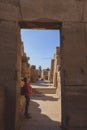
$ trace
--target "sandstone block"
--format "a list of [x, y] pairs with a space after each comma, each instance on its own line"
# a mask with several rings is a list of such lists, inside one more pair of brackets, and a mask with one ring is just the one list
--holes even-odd
[[28, 21], [33, 20], [37, 20], [39, 21], [43, 19], [47, 20], [47, 19], [51, 20], [64, 21], [80, 21], [81, 19], [82, 3], [80, 1], [72, 0], [55, 0], [55, 3], [54, 0], [45, 0], [47, 1], [41, 0], [33, 0], [35, 1], [29, 0], [25, 0], [27, 1], [21, 0], [20, 2], [21, 8], [23, 19], [23, 21], [27, 20]]
[[2, 89], [0, 85], [0, 129], [3, 130], [4, 130], [4, 113], [5, 101], [5, 92], [3, 88]]
[[0, 0], [0, 4], [1, 3], [9, 4], [17, 6], [19, 5], [19, 0]]
[[13, 5], [9, 4], [0, 3], [0, 19], [7, 20], [18, 21], [20, 18], [19, 8]]
[[77, 85], [79, 86], [63, 86], [63, 88], [62, 88], [64, 92], [62, 99], [63, 99], [62, 102], [63, 106], [62, 108], [62, 112], [63, 116], [62, 114], [64, 120], [63, 120], [65, 128], [67, 127], [67, 129], [72, 128], [73, 128], [72, 130], [75, 130], [73, 129], [75, 128], [79, 128], [79, 129], [83, 128], [83, 130], [85, 130], [84, 127], [87, 126], [87, 103], [86, 104], [87, 98], [87, 86], [81, 86]]
[[83, 1], [83, 18], [82, 16], [83, 20], [83, 21], [87, 22], [87, 1], [85, 1], [87, 0]]
[[65, 85], [74, 85], [78, 84], [76, 85], [86, 85], [87, 83], [87, 56], [86, 58], [87, 52], [87, 47], [86, 42], [87, 44], [87, 39], [86, 37], [87, 33], [86, 24], [78, 23], [65, 23], [64, 25], [63, 23], [62, 34], [63, 34], [62, 38], [63, 40], [61, 46], [61, 52], [63, 57], [62, 62], [62, 66], [63, 68], [62, 73], [63, 71], [64, 80], [63, 80]]

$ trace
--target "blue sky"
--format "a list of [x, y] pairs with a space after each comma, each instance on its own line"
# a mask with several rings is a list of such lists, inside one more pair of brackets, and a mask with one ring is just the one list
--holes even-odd
[[26, 29], [22, 29], [21, 32], [21, 40], [23, 41], [24, 47], [24, 51], [25, 51], [27, 56], [30, 57], [29, 63], [32, 65], [36, 65], [37, 70], [40, 65], [43, 68], [41, 69], [45, 69], [49, 67], [49, 69], [51, 64], [51, 60], [54, 56], [54, 55], [56, 48], [56, 46], [60, 46], [60, 34], [59, 30], [38, 30]]

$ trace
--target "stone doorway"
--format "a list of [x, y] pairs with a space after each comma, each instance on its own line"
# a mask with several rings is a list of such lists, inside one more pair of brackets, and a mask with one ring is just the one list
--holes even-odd
[[[62, 129], [65, 130], [87, 130], [87, 1], [85, 0], [66, 0], [68, 1], [62, 0], [48, 0], [38, 0], [34, 1], [30, 0], [19, 0], [21, 1], [15, 0], [1, 0], [0, 3], [0, 71], [1, 77], [0, 75], [1, 97], [1, 107], [0, 107], [2, 112], [0, 114], [2, 118], [0, 118], [1, 121], [0, 124], [2, 124], [1, 127], [5, 127], [5, 130], [9, 129], [10, 130], [14, 130], [16, 129], [16, 125], [14, 124], [18, 124], [19, 113], [19, 109], [17, 106], [19, 105], [20, 97], [20, 86], [19, 82], [20, 78], [20, 70], [21, 72], [19, 65], [21, 61], [20, 60], [20, 41], [19, 37], [20, 32], [20, 28], [32, 28], [36, 27], [51, 28], [61, 28], [61, 21], [62, 23], [61, 47], [61, 64], [62, 94]], [[5, 103], [3, 103], [4, 98], [3, 97], [5, 91]], [[5, 114], [5, 122], [1, 120], [4, 116]], [[5, 105], [5, 109], [3, 113], [3, 109]], [[2, 86], [3, 88], [5, 90], [2, 90]], [[58, 25], [58, 21], [60, 21], [59, 23]]]
[[[52, 30], [56, 29], [57, 31], [58, 29], [61, 30], [61, 23], [58, 23], [58, 22], [49, 22], [48, 20], [47, 22], [27, 22], [27, 23], [26, 22], [21, 22], [21, 23], [19, 23], [21, 28], [21, 29], [30, 29], [31, 28], [31, 29], [43, 29], [46, 30], [46, 29], [51, 29]], [[55, 92], [58, 96], [61, 96], [59, 95], [60, 93], [59, 91], [62, 91], [60, 90], [61, 88], [58, 87], [58, 88], [55, 89]], [[60, 85], [60, 81], [59, 82], [57, 80], [55, 81], [56, 83], [55, 84], [56, 84], [56, 87], [57, 85]], [[54, 79], [56, 79], [57, 78], [57, 74], [56, 74]], [[43, 93], [44, 93], [44, 90], [43, 90]], [[57, 52], [58, 50], [56, 50]], [[58, 69], [60, 69], [60, 67]], [[57, 79], [60, 80], [60, 79]], [[60, 115], [61, 115], [61, 112]], [[45, 91], [46, 92], [46, 90]], [[60, 104], [60, 105], [62, 105]], [[58, 58], [58, 57], [57, 57]], [[59, 70], [58, 70], [59, 71]], [[59, 73], [58, 73], [59, 74]], [[57, 82], [58, 82], [58, 83]], [[39, 90], [40, 91], [40, 90]], [[53, 90], [54, 91], [54, 90]]]

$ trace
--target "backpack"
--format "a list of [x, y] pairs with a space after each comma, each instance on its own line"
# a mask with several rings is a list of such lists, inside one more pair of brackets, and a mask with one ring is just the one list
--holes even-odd
[[26, 93], [26, 87], [24, 86], [22, 87], [21, 88], [21, 95], [24, 95], [25, 97]]

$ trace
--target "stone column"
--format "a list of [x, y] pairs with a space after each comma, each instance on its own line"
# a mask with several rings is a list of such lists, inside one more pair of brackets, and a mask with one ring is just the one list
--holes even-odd
[[30, 70], [30, 81], [33, 82], [37, 81], [38, 79], [38, 71], [36, 70], [36, 66], [35, 65], [31, 65]]
[[51, 64], [50, 77], [50, 83], [53, 83], [53, 79], [54, 67], [54, 59], [51, 60]]
[[18, 35], [19, 31], [18, 24], [15, 22], [0, 21], [0, 86], [4, 88], [5, 90], [5, 111], [4, 109], [5, 117], [4, 115], [5, 125], [4, 123], [5, 130], [14, 130], [15, 128], [16, 111], [17, 107], [16, 109], [17, 102], [19, 99], [16, 100], [17, 96], [16, 92], [18, 93], [20, 92], [20, 88], [18, 80], [20, 76], [19, 77], [20, 73], [20, 70], [18, 66], [18, 65], [20, 62], [18, 58], [18, 56], [20, 52], [20, 51], [18, 52], [19, 49], [17, 48], [19, 47], [18, 44]]
[[58, 79], [57, 81], [58, 77], [58, 66], [60, 63], [60, 57], [59, 52], [60, 54], [60, 48], [58, 47], [56, 47], [56, 51], [54, 55], [54, 74], [52, 75], [54, 75], [53, 79], [54, 87], [56, 87], [57, 89], [58, 83]]
[[62, 30], [61, 35], [62, 33], [61, 54], [61, 69], [62, 87], [62, 130], [86, 130], [87, 128], [87, 24], [85, 23], [64, 22], [62, 26]]

